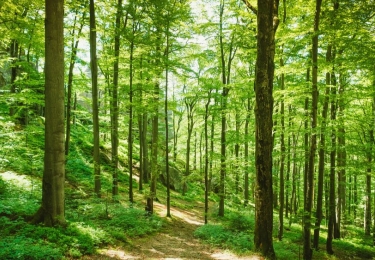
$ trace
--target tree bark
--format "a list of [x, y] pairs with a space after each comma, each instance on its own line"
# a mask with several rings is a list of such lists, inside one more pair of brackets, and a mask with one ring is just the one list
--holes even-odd
[[245, 162], [244, 191], [244, 204], [245, 208], [248, 204], [249, 200], [249, 179], [250, 167], [249, 162], [250, 164], [249, 151], [249, 128], [250, 118], [251, 108], [250, 101], [250, 97], [247, 98], [246, 106], [246, 110], [245, 129], [245, 143], [244, 152]]
[[45, 3], [46, 16], [45, 21], [45, 141], [44, 170], [42, 184], [42, 204], [31, 222], [36, 223], [42, 222], [47, 226], [53, 226], [59, 224], [65, 224], [65, 195], [64, 191], [65, 173], [65, 163], [64, 142], [65, 136], [64, 129], [64, 44], [63, 27], [64, 0], [46, 0]]
[[[328, 254], [333, 254], [334, 252], [332, 247], [332, 243], [334, 235], [334, 229], [336, 214], [335, 207], [336, 209], [335, 193], [336, 183], [335, 185], [336, 162], [336, 131], [335, 126], [332, 128], [331, 139], [330, 165], [329, 186], [329, 206], [328, 227], [327, 238], [326, 249]], [[333, 82], [331, 89], [331, 96], [333, 97], [331, 101], [331, 121], [334, 122], [336, 118], [336, 102], [335, 98], [336, 94], [335, 85]]]
[[208, 222], [208, 213], [209, 205], [208, 201], [209, 195], [209, 177], [208, 173], [209, 169], [209, 157], [208, 136], [208, 126], [209, 110], [209, 106], [211, 98], [211, 89], [208, 94], [208, 99], [205, 105], [204, 127], [204, 131], [205, 149], [205, 154], [204, 158], [205, 158], [204, 170], [205, 188], [205, 200], [204, 221], [206, 225]]
[[[280, 169], [280, 173], [279, 180], [280, 178], [279, 197], [279, 203], [280, 201], [279, 210], [279, 222], [278, 237], [279, 241], [281, 241], [283, 236], [283, 230], [284, 226], [283, 223], [284, 219], [283, 211], [284, 213], [285, 191], [284, 169], [285, 167], [285, 142], [284, 138], [285, 134], [285, 121], [284, 117], [285, 113], [284, 102], [284, 97], [282, 96], [280, 112], [281, 117], [281, 121], [280, 144], [281, 148]], [[281, 83], [280, 81], [281, 90], [282, 92], [285, 88], [285, 82], [284, 73], [282, 73], [280, 77], [281, 77]], [[280, 61], [281, 68], [284, 64], [283, 58], [281, 58]]]
[[169, 160], [169, 130], [168, 109], [168, 89], [169, 77], [168, 79], [169, 73], [169, 43], [169, 21], [167, 21], [166, 32], [166, 49], [165, 54], [166, 52], [165, 59], [166, 57], [165, 79], [165, 93], [164, 108], [165, 130], [165, 167], [166, 175], [167, 197], [167, 217], [171, 217], [170, 206], [171, 208], [170, 201], [170, 181]]
[[90, 0], [90, 52], [91, 68], [92, 90], [92, 102], [93, 124], [94, 152], [93, 158], [94, 162], [94, 182], [95, 186], [94, 191], [98, 197], [101, 197], [101, 188], [100, 165], [100, 158], [99, 135], [99, 116], [98, 93], [98, 84], [97, 80], [98, 76], [97, 55], [96, 38], [96, 32], [95, 9], [94, 0]]
[[129, 114], [128, 131], [128, 161], [129, 181], [129, 202], [133, 204], [133, 75], [133, 65], [134, 57], [133, 59], [134, 51], [134, 43], [135, 25], [133, 21], [132, 36], [132, 38], [130, 44], [130, 53], [129, 62], [130, 60], [129, 69], [129, 106], [128, 110]]
[[111, 150], [112, 176], [112, 195], [114, 199], [118, 194], [118, 146], [119, 142], [118, 137], [118, 118], [119, 114], [118, 101], [118, 89], [119, 67], [120, 43], [120, 28], [122, 12], [122, 0], [118, 0], [117, 4], [117, 8], [115, 26], [114, 50], [113, 77], [113, 83], [111, 93], [110, 111], [111, 117]]
[[[319, 149], [319, 155], [318, 174], [317, 195], [316, 218], [314, 233], [314, 239], [313, 246], [317, 251], [319, 248], [319, 243], [320, 225], [322, 220], [323, 214], [323, 199], [324, 177], [325, 153], [326, 146], [325, 148], [326, 123], [328, 111], [329, 95], [330, 92], [331, 76], [330, 72], [326, 72], [326, 86], [323, 106], [322, 115], [321, 129]], [[331, 55], [332, 45], [328, 45], [326, 53], [326, 62], [331, 62]]]
[[309, 162], [308, 171], [306, 172], [305, 181], [306, 182], [305, 187], [304, 193], [305, 197], [304, 210], [304, 221], [303, 234], [304, 238], [303, 257], [305, 259], [312, 259], [311, 238], [311, 214], [312, 210], [314, 179], [315, 161], [315, 157], [317, 142], [317, 135], [316, 131], [317, 125], [317, 118], [318, 96], [318, 36], [320, 16], [321, 4], [322, 0], [316, 0], [316, 5], [314, 23], [314, 35], [312, 41], [312, 101], [311, 136], [311, 140], [309, 158]]
[[[17, 77], [17, 73], [18, 65], [17, 65], [19, 54], [19, 45], [17, 40], [15, 39], [14, 38], [11, 42], [10, 49], [10, 56], [12, 59], [11, 75], [11, 79], [10, 83], [11, 83], [10, 93], [16, 94], [16, 84], [15, 82]], [[10, 116], [14, 116], [16, 112], [15, 109], [15, 104], [13, 104], [10, 106], [10, 110], [9, 112]]]
[[272, 232], [273, 228], [273, 211], [272, 168], [272, 133], [273, 89], [274, 67], [275, 43], [274, 38], [278, 23], [277, 12], [278, 14], [278, 1], [268, 0], [258, 0], [257, 25], [258, 36], [257, 37], [257, 49], [256, 72], [255, 84], [256, 102], [255, 114], [256, 120], [256, 150], [255, 154], [256, 174], [256, 192], [255, 209], [256, 207], [254, 238], [255, 249], [270, 259], [275, 259], [276, 257], [273, 246]]
[[221, 146], [220, 153], [221, 151], [220, 164], [220, 169], [219, 192], [219, 208], [218, 215], [222, 217], [224, 216], [225, 187], [226, 169], [227, 165], [226, 164], [226, 131], [227, 117], [226, 119], [227, 100], [229, 92], [228, 84], [230, 83], [231, 69], [232, 62], [234, 58], [236, 52], [236, 48], [234, 48], [234, 36], [231, 37], [229, 46], [227, 62], [225, 58], [223, 27], [224, 21], [223, 22], [224, 8], [225, 5], [223, 0], [220, 3], [220, 11], [219, 34], [220, 56], [222, 85], [221, 102]]

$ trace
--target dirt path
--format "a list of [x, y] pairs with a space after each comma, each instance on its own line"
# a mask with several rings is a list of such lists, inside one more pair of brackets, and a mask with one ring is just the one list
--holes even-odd
[[[108, 249], [101, 251], [103, 257], [109, 257], [117, 259], [166, 259], [170, 260], [189, 259], [200, 259], [204, 260], [213, 259], [229, 260], [240, 259], [248, 259], [252, 260], [263, 259], [258, 256], [244, 256], [240, 257], [224, 250], [217, 249], [194, 238], [193, 233], [198, 226], [203, 224], [202, 220], [198, 219], [196, 214], [201, 210], [201, 205], [197, 205], [194, 209], [187, 211], [172, 207], [171, 210], [172, 219], [167, 219], [168, 223], [162, 229], [159, 233], [141, 238], [132, 239], [132, 245], [127, 246], [126, 248]], [[155, 211], [162, 217], [166, 217], [166, 207], [158, 203], [154, 203]]]

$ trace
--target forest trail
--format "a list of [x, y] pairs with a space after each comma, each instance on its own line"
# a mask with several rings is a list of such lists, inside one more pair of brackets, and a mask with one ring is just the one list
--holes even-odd
[[[254, 260], [264, 259], [257, 255], [245, 256], [238, 256], [225, 250], [216, 248], [202, 242], [195, 238], [193, 234], [197, 227], [204, 224], [202, 219], [197, 216], [202, 216], [203, 206], [198, 204], [193, 209], [185, 210], [174, 207], [171, 207], [171, 212], [172, 218], [167, 218], [164, 227], [158, 233], [138, 238], [132, 239], [131, 244], [123, 248], [113, 248], [100, 251], [102, 256], [118, 259], [166, 259], [170, 260], [195, 259], [210, 260], [208, 259], [227, 260], [243, 259]], [[166, 205], [154, 202], [154, 210], [162, 217], [166, 217]]]

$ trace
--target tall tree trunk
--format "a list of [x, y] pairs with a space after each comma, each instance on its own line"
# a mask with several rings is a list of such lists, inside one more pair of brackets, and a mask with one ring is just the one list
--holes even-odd
[[122, 0], [118, 0], [117, 4], [117, 8], [115, 26], [114, 50], [113, 77], [113, 84], [111, 92], [110, 113], [111, 117], [111, 148], [112, 178], [112, 196], [115, 198], [118, 194], [118, 146], [119, 142], [118, 135], [118, 118], [119, 114], [118, 101], [118, 88], [119, 66], [120, 44], [120, 28], [122, 13]]
[[143, 182], [145, 183], [149, 183], [150, 175], [150, 161], [149, 157], [148, 128], [148, 114], [146, 111], [142, 116], [142, 123], [143, 125], [142, 130], [143, 138], [142, 136], [143, 156]]
[[240, 111], [236, 110], [235, 114], [236, 122], [235, 120], [236, 134], [236, 143], [234, 149], [235, 147], [235, 163], [234, 167], [235, 177], [235, 194], [238, 194], [239, 190], [239, 179], [240, 181], [239, 172], [239, 163], [240, 165], [239, 157], [240, 143], [239, 145], [240, 139], [240, 119], [239, 112]]
[[244, 204], [245, 208], [248, 204], [249, 200], [249, 179], [250, 167], [249, 162], [250, 164], [249, 151], [249, 128], [251, 108], [250, 101], [250, 97], [247, 98], [246, 109], [245, 129], [245, 143], [244, 152], [245, 162], [244, 191]]
[[165, 53], [166, 53], [165, 57], [166, 59], [165, 80], [165, 96], [164, 105], [165, 127], [165, 150], [166, 148], [165, 155], [165, 168], [166, 174], [167, 196], [167, 217], [171, 217], [170, 208], [170, 181], [169, 160], [169, 133], [168, 112], [168, 83], [169, 77], [168, 79], [169, 67], [169, 21], [167, 21], [166, 32], [167, 30], [166, 37], [166, 49]]
[[255, 249], [259, 251], [265, 256], [271, 259], [276, 258], [273, 246], [272, 232], [273, 228], [273, 212], [272, 169], [272, 133], [273, 89], [274, 67], [275, 43], [275, 35], [279, 21], [277, 16], [278, 12], [278, 1], [268, 0], [258, 0], [257, 23], [257, 31], [263, 33], [259, 33], [257, 39], [257, 49], [256, 72], [255, 84], [256, 102], [255, 114], [256, 120], [256, 145], [255, 149], [256, 179], [255, 221], [254, 239]]
[[[293, 145], [292, 152], [292, 159], [293, 163], [292, 168], [292, 184], [291, 203], [290, 201], [291, 207], [291, 214], [293, 214], [295, 219], [297, 212], [297, 165], [297, 141], [298, 141], [296, 136], [295, 133], [292, 133], [292, 147]], [[293, 219], [294, 218], [290, 217], [289, 225], [291, 225]]]
[[129, 182], [129, 202], [133, 204], [133, 75], [134, 77], [133, 70], [133, 65], [134, 57], [133, 59], [134, 51], [134, 42], [135, 26], [136, 26], [133, 21], [133, 26], [132, 30], [133, 30], [132, 39], [130, 45], [130, 54], [129, 81], [129, 112], [128, 133], [128, 160]]
[[[325, 153], [326, 145], [325, 147], [326, 124], [328, 109], [329, 97], [331, 80], [331, 76], [330, 72], [326, 72], [326, 86], [323, 106], [322, 115], [321, 129], [319, 149], [319, 157], [318, 174], [317, 195], [316, 218], [314, 233], [314, 239], [313, 246], [317, 251], [319, 248], [319, 241], [320, 227], [323, 216], [323, 199], [324, 177]], [[331, 62], [331, 57], [332, 45], [328, 45], [326, 53], [326, 62]]]
[[[333, 125], [331, 135], [331, 141], [330, 164], [329, 187], [329, 204], [328, 227], [328, 231], [327, 236], [326, 249], [328, 254], [333, 254], [332, 241], [333, 241], [335, 225], [336, 215], [336, 210], [335, 191], [336, 186], [335, 182], [336, 168], [336, 129]], [[331, 103], [331, 121], [334, 123], [336, 119], [336, 89], [334, 76], [332, 73], [332, 79], [331, 94], [332, 98]]]
[[[370, 126], [369, 124], [370, 129], [368, 131], [369, 138], [368, 141], [369, 142], [368, 147], [369, 147], [367, 153], [367, 169], [366, 178], [365, 207], [365, 216], [364, 223], [365, 235], [370, 235], [371, 231], [371, 224], [372, 220], [371, 216], [372, 212], [372, 205], [371, 194], [372, 186], [371, 182], [372, 172], [373, 150], [373, 147], [375, 143], [374, 140], [374, 128], [373, 124], [375, 116], [374, 116], [371, 121]], [[372, 104], [373, 109], [372, 113], [374, 113], [375, 109], [375, 103]], [[372, 102], [375, 102], [375, 98], [374, 101]]]
[[[285, 142], [284, 138], [285, 134], [285, 121], [284, 117], [285, 113], [284, 102], [284, 96], [282, 96], [280, 112], [281, 120], [280, 144], [281, 148], [280, 169], [280, 173], [279, 180], [280, 178], [279, 195], [280, 204], [279, 207], [279, 222], [278, 237], [279, 241], [281, 241], [283, 236], [283, 232], [284, 224], [283, 225], [284, 217], [283, 212], [284, 212], [285, 190], [284, 191], [285, 182], [284, 178], [285, 158]], [[281, 91], [284, 91], [285, 87], [285, 82], [284, 73], [282, 73], [280, 77], [281, 77], [281, 83], [280, 81]], [[281, 58], [280, 61], [280, 66], [283, 67], [284, 63], [283, 58]]]
[[[287, 157], [287, 163], [286, 182], [286, 186], [285, 205], [285, 217], [288, 218], [290, 212], [290, 218], [292, 213], [291, 209], [292, 209], [290, 202], [289, 204], [289, 201], [290, 187], [291, 187], [290, 183], [291, 167], [291, 143], [292, 139], [291, 137], [292, 135], [289, 131], [288, 135], [287, 148], [288, 146]], [[291, 110], [292, 111], [291, 105], [289, 105], [288, 108], [288, 124], [290, 130], [292, 126]]]
[[224, 0], [220, 0], [220, 12], [219, 35], [220, 53], [221, 63], [221, 69], [222, 83], [223, 87], [221, 97], [221, 147], [220, 168], [219, 191], [219, 208], [218, 215], [222, 217], [224, 216], [225, 187], [226, 163], [226, 110], [227, 102], [226, 102], [229, 89], [227, 88], [226, 83], [227, 85], [226, 78], [226, 66], [224, 53], [223, 36], [223, 24], [224, 4]]
[[224, 9], [225, 5], [224, 0], [220, 0], [220, 11], [219, 34], [220, 56], [222, 84], [221, 103], [221, 150], [220, 169], [219, 192], [219, 208], [218, 215], [222, 217], [224, 216], [225, 187], [226, 167], [226, 131], [227, 117], [226, 119], [227, 100], [229, 92], [228, 84], [230, 83], [231, 69], [231, 65], [234, 58], [236, 52], [236, 48], [234, 48], [234, 36], [231, 37], [228, 55], [227, 63], [226, 64], [223, 38], [224, 38], [223, 32], [223, 28], [224, 20], [223, 22]]
[[205, 161], [204, 171], [205, 187], [205, 200], [204, 221], [206, 225], [208, 222], [208, 213], [209, 205], [208, 201], [209, 195], [209, 177], [208, 173], [209, 169], [209, 156], [208, 135], [208, 124], [209, 110], [209, 106], [211, 99], [211, 89], [208, 94], [208, 99], [205, 105], [204, 127], [205, 150], [205, 157], [204, 155]]
[[[17, 64], [19, 56], [19, 45], [17, 40], [13, 39], [11, 42], [10, 49], [10, 57], [12, 58], [11, 77], [11, 86], [10, 93], [16, 94], [16, 83], [15, 83], [17, 76], [17, 72], [18, 66]], [[10, 107], [10, 112], [9, 110], [10, 116], [14, 116], [15, 114], [15, 104], [12, 104]]]
[[304, 240], [303, 255], [304, 259], [312, 259], [311, 238], [311, 214], [312, 210], [314, 179], [315, 157], [317, 142], [317, 132], [316, 134], [317, 123], [318, 92], [318, 36], [320, 15], [321, 5], [322, 0], [316, 0], [316, 5], [314, 23], [314, 35], [312, 41], [312, 105], [311, 140], [309, 158], [309, 165], [305, 181], [306, 183], [304, 193], [305, 197], [304, 210], [304, 226], [303, 230]]
[[[156, 186], [159, 174], [158, 154], [159, 146], [159, 107], [160, 89], [160, 85], [158, 81], [154, 84], [153, 95], [153, 105], [152, 126], [152, 130], [151, 153], [151, 174], [150, 191], [148, 196], [146, 204], [146, 209], [150, 214], [154, 214], [154, 200], [156, 197]], [[160, 28], [157, 28], [157, 40], [156, 51], [155, 66], [157, 70], [158, 77], [161, 73], [159, 74], [161, 59], [160, 61], [161, 39], [161, 33]]]
[[43, 222], [46, 226], [53, 226], [57, 224], [65, 224], [65, 195], [64, 191], [65, 175], [65, 164], [64, 141], [65, 136], [64, 129], [64, 33], [63, 35], [64, 4], [64, 0], [45, 0], [45, 12], [46, 16], [45, 21], [45, 141], [44, 170], [42, 184], [42, 204], [38, 211], [34, 215], [32, 222], [35, 223]]
[[97, 50], [96, 43], [96, 30], [95, 11], [94, 0], [90, 0], [90, 58], [92, 85], [92, 102], [93, 124], [94, 151], [93, 159], [94, 161], [94, 180], [95, 186], [94, 191], [99, 198], [101, 195], [101, 189], [100, 166], [100, 158], [99, 135], [99, 117], [98, 94], [98, 84], [97, 80], [98, 76], [97, 55], [96, 54]]
[[187, 128], [188, 132], [186, 147], [186, 158], [185, 171], [185, 175], [183, 183], [183, 188], [182, 193], [184, 196], [187, 190], [187, 179], [190, 174], [190, 159], [191, 143], [191, 139], [193, 131], [194, 123], [194, 114], [195, 106], [197, 101], [197, 97], [189, 98], [191, 97], [185, 97], [185, 102], [187, 113], [188, 124]]
[[343, 73], [341, 71], [339, 78], [338, 101], [338, 129], [337, 131], [338, 135], [337, 139], [338, 143], [337, 156], [338, 180], [338, 190], [337, 215], [337, 226], [339, 235], [341, 238], [341, 224], [343, 219], [345, 219], [346, 211], [346, 152], [345, 144], [346, 146], [345, 134], [344, 115], [345, 103], [344, 96], [345, 86]]
[[149, 196], [147, 198], [147, 203], [146, 210], [152, 214], [154, 213], [153, 203], [156, 196], [156, 186], [158, 174], [158, 151], [159, 147], [158, 142], [159, 136], [158, 138], [159, 116], [159, 112], [158, 107], [160, 86], [157, 82], [154, 87], [154, 112], [152, 118], [152, 132], [151, 155], [151, 173], [150, 192]]

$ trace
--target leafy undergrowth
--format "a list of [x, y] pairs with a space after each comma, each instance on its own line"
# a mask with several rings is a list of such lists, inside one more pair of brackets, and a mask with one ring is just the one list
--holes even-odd
[[152, 233], [160, 229], [163, 224], [162, 219], [156, 216], [147, 216], [144, 211], [135, 205], [131, 207], [118, 203], [109, 202], [105, 199], [90, 198], [71, 198], [73, 191], [69, 190], [67, 197], [67, 204], [66, 213], [67, 223], [66, 227], [49, 228], [42, 225], [32, 225], [28, 223], [31, 215], [35, 213], [40, 204], [40, 183], [33, 179], [34, 185], [31, 189], [31, 176], [18, 175], [12, 172], [5, 172], [0, 174], [1, 199], [0, 210], [0, 259], [60, 259], [65, 257], [72, 258], [77, 258], [87, 255], [95, 254], [98, 248], [109, 245], [114, 246], [129, 243], [132, 237], [141, 236]]
[[[254, 208], [236, 208], [226, 207], [227, 213], [225, 217], [219, 218], [216, 215], [217, 212], [211, 212], [210, 217], [209, 224], [199, 227], [194, 233], [194, 235], [209, 244], [233, 251], [239, 254], [248, 254], [253, 250], [254, 224]], [[334, 255], [330, 255], [326, 253], [325, 249], [327, 233], [327, 227], [322, 223], [319, 244], [319, 250], [313, 250], [313, 259], [320, 260], [325, 259], [329, 260], [352, 259], [358, 260], [363, 259], [375, 260], [375, 250], [372, 237], [364, 234], [363, 229], [352, 225], [342, 226], [343, 238], [333, 240]], [[289, 226], [289, 219], [285, 218], [283, 239], [280, 242], [277, 238], [278, 227], [277, 222], [277, 214], [274, 218], [273, 236], [274, 238], [274, 249], [278, 259], [303, 259], [303, 241], [301, 225], [297, 223], [292, 223]]]

